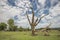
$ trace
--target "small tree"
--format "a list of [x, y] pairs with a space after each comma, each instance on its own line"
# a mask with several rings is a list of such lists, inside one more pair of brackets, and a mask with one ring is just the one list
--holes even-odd
[[5, 30], [7, 28], [7, 24], [3, 23], [0, 23], [0, 30]]
[[10, 32], [11, 31], [13, 31], [14, 25], [14, 20], [13, 19], [9, 19], [8, 22]]
[[13, 31], [17, 31], [17, 26], [14, 26], [13, 29]]
[[9, 19], [8, 22], [9, 26], [10, 26], [14, 25], [14, 20], [13, 19]]

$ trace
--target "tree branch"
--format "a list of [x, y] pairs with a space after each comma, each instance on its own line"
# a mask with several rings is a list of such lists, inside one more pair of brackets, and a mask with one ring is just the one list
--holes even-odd
[[37, 19], [36, 18], [35, 22], [36, 24], [38, 20], [38, 16]]
[[27, 17], [28, 20], [30, 25], [31, 25], [30, 19], [29, 18], [28, 13], [26, 13]]
[[51, 23], [47, 26], [45, 27], [48, 28], [49, 28], [49, 25], [50, 27], [52, 23], [50, 22]]
[[34, 23], [34, 12], [32, 8], [32, 23]]
[[40, 18], [36, 24], [36, 25], [40, 23], [38, 22], [42, 21], [40, 20], [46, 16], [45, 14], [44, 16], [40, 17]]

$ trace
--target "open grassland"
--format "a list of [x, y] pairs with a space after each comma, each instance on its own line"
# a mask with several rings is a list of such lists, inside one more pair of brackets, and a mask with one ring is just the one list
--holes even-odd
[[38, 35], [37, 36], [33, 36], [31, 35], [31, 31], [27, 31], [17, 32], [8, 32], [0, 31], [0, 40], [60, 40], [60, 31], [54, 30], [50, 30], [52, 31], [49, 31], [50, 36], [43, 36], [44, 32], [38, 31], [37, 33]]

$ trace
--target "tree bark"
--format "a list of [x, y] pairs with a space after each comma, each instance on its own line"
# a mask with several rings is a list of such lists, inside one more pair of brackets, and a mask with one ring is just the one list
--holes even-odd
[[35, 27], [33, 26], [31, 27], [32, 31], [32, 35], [35, 35]]

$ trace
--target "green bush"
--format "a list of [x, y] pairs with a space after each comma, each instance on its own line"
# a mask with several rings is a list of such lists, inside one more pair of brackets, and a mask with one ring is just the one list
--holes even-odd
[[7, 28], [7, 24], [3, 23], [0, 23], [0, 30], [5, 30]]
[[20, 27], [19, 26], [18, 31], [23, 31], [23, 29], [24, 28]]
[[17, 31], [17, 26], [11, 26], [10, 28], [9, 26], [9, 31]]

